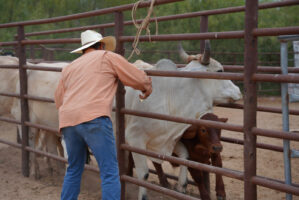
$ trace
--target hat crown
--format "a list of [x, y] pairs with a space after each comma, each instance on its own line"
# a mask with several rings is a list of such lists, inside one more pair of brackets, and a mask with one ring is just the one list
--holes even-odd
[[94, 42], [102, 40], [103, 38], [101, 34], [95, 31], [89, 30], [87, 30], [81, 33], [81, 42], [82, 46], [92, 42]]

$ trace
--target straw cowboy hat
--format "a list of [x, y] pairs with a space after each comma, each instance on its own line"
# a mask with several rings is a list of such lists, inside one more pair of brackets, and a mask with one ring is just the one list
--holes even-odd
[[98, 42], [101, 42], [105, 44], [105, 50], [112, 51], [114, 51], [116, 47], [116, 41], [115, 37], [111, 36], [104, 37], [103, 38], [101, 34], [95, 31], [91, 30], [87, 30], [81, 33], [81, 41], [82, 47], [81, 47], [70, 52], [71, 53], [83, 53], [82, 49], [83, 50], [89, 47]]

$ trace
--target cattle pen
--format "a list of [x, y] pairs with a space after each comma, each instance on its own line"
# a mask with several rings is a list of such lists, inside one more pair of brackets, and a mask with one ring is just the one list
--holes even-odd
[[[277, 113], [287, 112], [291, 115], [299, 115], [299, 110], [293, 109], [285, 110], [257, 105], [257, 82], [299, 83], [298, 67], [286, 69], [294, 74], [280, 74], [280, 67], [261, 67], [257, 65], [258, 52], [257, 47], [258, 37], [290, 35], [299, 34], [299, 26], [272, 28], [257, 28], [259, 9], [265, 9], [299, 5], [299, 0], [288, 0], [277, 2], [259, 4], [257, 0], [246, 0], [245, 6], [226, 8], [165, 16], [153, 18], [150, 22], [181, 19], [195, 17], [200, 17], [200, 33], [152, 35], [150, 39], [148, 36], [140, 36], [140, 42], [159, 41], [169, 41], [217, 39], [245, 39], [244, 66], [224, 66], [225, 71], [243, 71], [242, 73], [230, 72], [217, 73], [213, 72], [189, 72], [146, 70], [147, 74], [151, 76], [195, 78], [216, 79], [243, 81], [244, 85], [244, 105], [238, 104], [223, 104], [219, 106], [243, 110], [244, 121], [243, 126], [239, 125], [180, 117], [141, 111], [126, 109], [124, 99], [125, 93], [124, 86], [119, 82], [116, 98], [116, 130], [118, 153], [118, 157], [122, 187], [122, 199], [125, 199], [126, 181], [168, 195], [177, 199], [198, 199], [193, 197], [143, 181], [126, 175], [125, 170], [124, 152], [129, 151], [137, 153], [193, 168], [239, 180], [244, 182], [244, 199], [249, 200], [257, 199], [257, 185], [287, 193], [287, 199], [291, 199], [293, 195], [299, 195], [299, 184], [294, 184], [289, 180], [285, 182], [257, 175], [257, 161], [256, 156], [257, 148], [266, 149], [278, 152], [285, 151], [282, 147], [268, 144], [258, 143], [256, 137], [261, 136], [282, 139], [286, 141], [299, 141], [299, 134], [286, 130], [272, 130], [257, 128], [257, 121], [256, 117], [258, 111]], [[22, 144], [15, 143], [0, 139], [0, 143], [7, 144], [22, 150], [22, 172], [24, 176], [29, 177], [29, 152], [40, 154], [63, 162], [67, 162], [64, 158], [31, 148], [28, 144], [28, 127], [43, 129], [50, 132], [57, 133], [57, 129], [43, 125], [29, 122], [28, 100], [39, 101], [54, 103], [53, 99], [36, 96], [27, 95], [27, 70], [61, 71], [61, 68], [37, 66], [33, 67], [26, 64], [26, 45], [39, 44], [45, 44], [80, 43], [80, 38], [74, 38], [31, 40], [26, 38], [32, 36], [54, 34], [92, 29], [114, 28], [114, 33], [117, 40], [117, 53], [124, 55], [124, 43], [134, 41], [135, 36], [124, 36], [124, 26], [132, 25], [133, 21], [124, 21], [123, 12], [132, 9], [135, 4], [129, 4], [116, 7], [107, 8], [83, 13], [38, 20], [0, 24], [0, 28], [6, 28], [17, 27], [17, 41], [0, 42], [0, 46], [13, 46], [17, 48], [19, 60], [19, 65], [1, 65], [0, 68], [7, 68], [12, 70], [19, 69], [20, 93], [16, 94], [1, 92], [0, 95], [20, 98], [21, 104], [21, 121], [0, 116], [1, 121], [18, 124], [22, 126]], [[244, 145], [244, 171], [220, 168], [170, 156], [163, 155], [127, 145], [125, 141], [125, 115], [131, 115], [194, 125], [202, 125], [243, 133], [245, 140], [223, 137], [222, 141]], [[97, 25], [29, 33], [25, 33], [25, 26], [31, 26], [48, 23], [53, 23], [96, 16], [114, 13], [115, 21], [111, 23]], [[220, 32], [208, 32], [208, 17], [212, 15], [226, 14], [245, 11], [245, 30]], [[178, 2], [182, 0], [156, 0], [155, 5]], [[141, 2], [138, 7], [148, 7], [151, 2]], [[98, 172], [97, 168], [86, 165], [86, 169]], [[289, 159], [293, 153], [289, 148], [285, 153]], [[280, 39], [283, 44], [287, 44], [288, 40]], [[204, 43], [200, 44], [202, 51]], [[287, 99], [287, 94], [281, 98]]]

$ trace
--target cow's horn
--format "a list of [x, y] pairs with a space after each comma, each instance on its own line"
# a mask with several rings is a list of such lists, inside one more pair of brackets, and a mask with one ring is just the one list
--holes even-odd
[[185, 51], [183, 48], [181, 43], [179, 43], [178, 46], [179, 54], [181, 58], [182, 60], [183, 58], [183, 61], [187, 63], [188, 62], [188, 58], [189, 56]]
[[200, 62], [202, 63], [200, 64], [207, 65], [210, 63], [210, 42], [209, 40], [205, 40], [205, 47], [203, 55], [201, 58]]

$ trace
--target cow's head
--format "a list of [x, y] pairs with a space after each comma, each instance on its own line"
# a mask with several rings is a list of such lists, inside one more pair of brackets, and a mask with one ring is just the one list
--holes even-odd
[[189, 68], [197, 67], [201, 67], [206, 69], [206, 71], [211, 72], [223, 72], [223, 66], [217, 61], [210, 57], [211, 51], [210, 42], [209, 40], [205, 40], [205, 46], [204, 53], [202, 54], [192, 55], [188, 55], [185, 51], [180, 42], [178, 47], [179, 49], [179, 54], [183, 61], [187, 63], [186, 67], [191, 67]]
[[[218, 73], [224, 72], [222, 64], [215, 60], [210, 57], [211, 51], [210, 44], [209, 40], [205, 40], [205, 46], [204, 53], [195, 55], [188, 55], [179, 43], [179, 50], [180, 56], [184, 61], [188, 63], [185, 67], [180, 69], [182, 71], [191, 71], [214, 72], [220, 72]], [[207, 91], [207, 94], [211, 95], [213, 99], [213, 105], [224, 103], [231, 103], [236, 101], [242, 98], [241, 92], [238, 86], [237, 86], [230, 80], [216, 80], [218, 81], [206, 79], [202, 81], [206, 83], [200, 83], [201, 85], [205, 85], [209, 91]]]
[[[222, 145], [220, 141], [221, 133], [221, 129], [214, 128], [203, 126], [198, 126], [192, 125], [185, 131], [182, 137], [183, 141], [185, 140], [186, 141], [182, 143], [187, 143], [188, 147], [187, 148], [193, 153], [202, 154], [202, 152], [208, 152], [209, 154], [214, 153], [220, 153], [222, 150]], [[209, 113], [204, 115], [201, 119], [205, 120], [209, 120], [221, 122], [225, 122], [229, 119], [225, 118], [219, 118], [215, 115], [211, 113]]]

